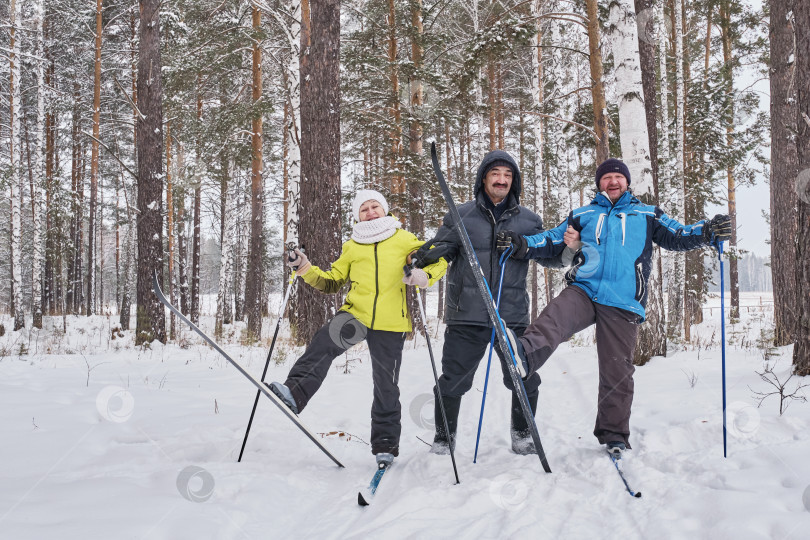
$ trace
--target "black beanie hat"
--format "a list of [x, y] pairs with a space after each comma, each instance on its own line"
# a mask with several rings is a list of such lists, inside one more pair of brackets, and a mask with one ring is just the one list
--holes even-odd
[[504, 167], [508, 167], [512, 172], [513, 177], [516, 176], [516, 172], [513, 166], [513, 164], [506, 160], [502, 159], [496, 159], [487, 165], [483, 172], [482, 178], [485, 178], [489, 171], [495, 167], [500, 166]]
[[628, 186], [631, 184], [631, 178], [629, 170], [625, 164], [620, 160], [613, 158], [608, 158], [599, 165], [596, 171], [595, 176], [596, 189], [599, 191], [599, 186], [602, 176], [608, 173], [614, 172], [622, 174], [626, 178]]

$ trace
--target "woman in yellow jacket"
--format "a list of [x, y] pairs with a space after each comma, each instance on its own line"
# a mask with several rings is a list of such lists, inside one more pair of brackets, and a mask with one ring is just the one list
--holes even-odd
[[403, 268], [409, 255], [424, 244], [412, 234], [401, 229], [400, 220], [388, 215], [388, 203], [381, 194], [372, 190], [359, 190], [353, 202], [354, 225], [351, 239], [343, 244], [341, 256], [325, 271], [311, 264], [302, 252], [295, 250], [296, 259], [288, 263], [307, 284], [325, 293], [337, 293], [348, 280], [352, 286], [337, 315], [317, 332], [303, 355], [294, 364], [284, 383], [274, 382], [268, 386], [297, 414], [302, 411], [324, 381], [333, 360], [352, 346], [366, 339], [371, 357], [374, 388], [371, 415], [371, 449], [378, 462], [392, 462], [397, 455], [401, 428], [401, 410], [398, 380], [405, 335], [412, 330], [406, 300], [406, 284], [425, 288], [432, 285], [444, 275], [448, 265], [443, 259], [422, 269], [413, 269], [410, 276], [404, 276]]

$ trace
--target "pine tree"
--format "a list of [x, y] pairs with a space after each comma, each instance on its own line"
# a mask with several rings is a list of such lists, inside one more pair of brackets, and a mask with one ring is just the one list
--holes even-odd
[[[796, 96], [797, 100], [797, 138], [798, 174], [796, 184], [798, 196], [798, 227], [796, 259], [797, 285], [796, 294], [799, 319], [793, 355], [794, 373], [800, 376], [810, 375], [810, 254], [808, 250], [810, 243], [810, 89], [807, 84], [797, 84]], [[795, 21], [796, 51], [796, 81], [810, 81], [810, 5], [806, 2], [796, 2], [793, 6]]]
[[[341, 244], [340, 223], [340, 75], [339, 64], [340, 42], [340, 0], [324, 0], [310, 4], [309, 19], [306, 10], [302, 9], [301, 106], [301, 152], [303, 156], [301, 170], [301, 213], [298, 238], [313, 264], [326, 265], [338, 258]], [[334, 313], [338, 306], [336, 300], [302, 284], [299, 280], [296, 337], [299, 343], [308, 342], [314, 334]]]
[[797, 321], [800, 315], [797, 304], [796, 242], [797, 234], [797, 191], [791, 183], [798, 173], [796, 138], [796, 67], [794, 47], [795, 33], [793, 16], [794, 0], [771, 0], [770, 5], [770, 47], [769, 64], [770, 86], [771, 154], [777, 158], [771, 160], [770, 189], [771, 267], [774, 276], [778, 276], [773, 282], [774, 310], [774, 342], [778, 347], [792, 343], [797, 336]]
[[159, 4], [158, 0], [141, 0], [137, 89], [139, 116], [137, 124], [138, 190], [138, 209], [137, 306], [136, 344], [156, 340], [166, 342], [165, 318], [164, 309], [152, 292], [153, 273], [157, 273], [159, 279], [162, 283], [163, 267], [162, 224], [163, 130], [162, 89]]

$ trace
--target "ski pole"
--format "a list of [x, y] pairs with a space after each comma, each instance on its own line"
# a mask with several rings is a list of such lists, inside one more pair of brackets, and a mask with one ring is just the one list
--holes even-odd
[[[419, 287], [415, 286], [416, 296], [429, 353], [434, 379], [445, 431], [448, 437], [451, 460], [457, 485], [460, 483], [454, 453], [453, 443], [450, 432], [438, 378], [437, 371], [427, 324]], [[410, 277], [413, 260], [404, 266], [405, 275]]]
[[[476, 441], [473, 463], [477, 463], [477, 456], [486, 398], [492, 355], [494, 347], [495, 333], [495, 329], [493, 328], [491, 335], [487, 365], [480, 413]], [[511, 251], [511, 245], [501, 256], [499, 263], [501, 272], [499, 279], [498, 290], [496, 304], [496, 309], [499, 309], [500, 304], [505, 262]]]
[[726, 378], [725, 329], [725, 321], [724, 310], [725, 306], [724, 297], [724, 265], [722, 256], [723, 254], [723, 241], [715, 243], [718, 250], [718, 255], [720, 270], [720, 286], [721, 308], [721, 335], [722, 379], [722, 399], [723, 421], [723, 446], [724, 458], [727, 458], [727, 440], [726, 407]]
[[[288, 303], [296, 276], [296, 272], [297, 268], [293, 268], [290, 276], [285, 294], [278, 315], [278, 319], [265, 364], [261, 379], [262, 383], [264, 381], [272, 355], [283, 317], [284, 312]], [[258, 389], [254, 402], [237, 462], [241, 462], [259, 400], [262, 392]], [[287, 245], [288, 251], [288, 257], [290, 261], [295, 260], [294, 253], [295, 245], [291, 243]]]

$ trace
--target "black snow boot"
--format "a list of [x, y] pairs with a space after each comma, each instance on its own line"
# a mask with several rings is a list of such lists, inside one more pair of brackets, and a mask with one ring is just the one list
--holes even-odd
[[461, 396], [443, 396], [443, 402], [450, 434], [449, 438], [445, 428], [438, 397], [437, 399], [434, 392], [434, 412], [435, 432], [434, 441], [430, 451], [435, 454], [449, 454], [451, 449], [455, 450], [455, 443], [458, 417], [460, 408]]
[[[512, 449], [514, 453], [522, 455], [537, 454], [537, 452], [531, 434], [531, 429], [527, 423], [517, 395], [513, 392], [512, 396], [511, 417], [511, 433]], [[539, 393], [529, 394], [528, 399], [533, 416], [536, 413]]]

